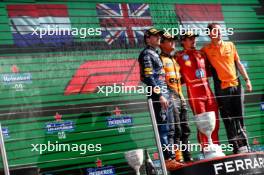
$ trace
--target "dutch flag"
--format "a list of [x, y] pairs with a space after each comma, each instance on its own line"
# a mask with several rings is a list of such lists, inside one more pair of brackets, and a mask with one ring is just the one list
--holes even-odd
[[15, 45], [22, 47], [35, 46], [41, 46], [46, 45], [59, 46], [68, 45], [73, 42], [73, 37], [71, 34], [71, 25], [68, 13], [67, 6], [54, 4], [55, 5], [45, 4], [32, 4], [28, 5], [8, 5], [7, 7], [10, 24], [12, 33], [14, 40]]

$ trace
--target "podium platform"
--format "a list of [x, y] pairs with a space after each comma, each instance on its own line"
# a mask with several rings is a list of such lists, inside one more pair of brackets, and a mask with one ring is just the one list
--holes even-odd
[[170, 172], [173, 175], [254, 175], [264, 175], [264, 152], [253, 152], [255, 153], [250, 153], [231, 155], [217, 158], [211, 159], [202, 160], [189, 163], [178, 169]]
[[[10, 175], [39, 175], [39, 168], [34, 166], [30, 166], [32, 167], [22, 167], [10, 168]], [[0, 175], [4, 175], [4, 171], [2, 169], [0, 172]]]

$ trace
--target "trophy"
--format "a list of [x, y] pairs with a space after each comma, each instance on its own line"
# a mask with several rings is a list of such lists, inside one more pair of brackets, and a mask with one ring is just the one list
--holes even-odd
[[207, 159], [218, 157], [225, 156], [225, 155], [222, 151], [221, 147], [218, 145], [213, 143], [211, 136], [212, 133], [215, 127], [216, 121], [215, 114], [216, 113], [212, 111], [210, 112], [206, 112], [199, 114], [195, 115], [195, 116], [194, 120], [199, 131], [207, 136], [208, 140], [208, 146], [204, 148], [203, 147], [204, 157]]
[[144, 152], [143, 149], [138, 149], [134, 150], [128, 151], [124, 153], [125, 155], [126, 160], [127, 160], [129, 165], [136, 171], [136, 175], [140, 175], [140, 171], [139, 170], [143, 163]]

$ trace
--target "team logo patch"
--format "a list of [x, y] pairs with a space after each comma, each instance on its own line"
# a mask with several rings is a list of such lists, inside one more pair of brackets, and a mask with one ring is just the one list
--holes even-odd
[[151, 70], [153, 69], [148, 67], [143, 70], [145, 71], [153, 71]]
[[187, 66], [191, 66], [191, 62], [192, 61], [188, 60], [186, 61], [185, 62], [186, 67]]
[[165, 67], [171, 67], [172, 65], [172, 63], [167, 63], [166, 62]]
[[189, 60], [189, 55], [185, 54], [182, 56], [182, 57], [184, 61], [185, 61]]
[[195, 73], [197, 78], [200, 79], [206, 76], [205, 75], [205, 74], [203, 70], [201, 69], [197, 69]]

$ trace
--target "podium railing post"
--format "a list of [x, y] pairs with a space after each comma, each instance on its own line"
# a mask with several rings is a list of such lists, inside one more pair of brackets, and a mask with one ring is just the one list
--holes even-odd
[[160, 159], [161, 163], [161, 167], [163, 172], [163, 175], [167, 175], [167, 172], [164, 158], [163, 154], [162, 147], [160, 140], [160, 138], [157, 125], [155, 114], [154, 110], [153, 105], [152, 99], [148, 99], [148, 105], [151, 116], [152, 123], [153, 127], [156, 140], [156, 142], [158, 149]]
[[5, 146], [4, 139], [2, 131], [2, 126], [0, 122], [0, 146], [1, 152], [3, 163], [4, 171], [5, 175], [10, 175], [8, 162], [6, 152]]

